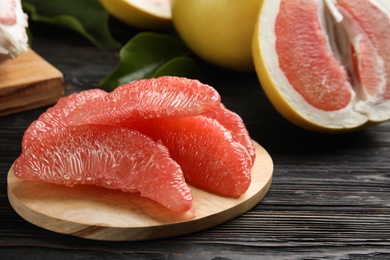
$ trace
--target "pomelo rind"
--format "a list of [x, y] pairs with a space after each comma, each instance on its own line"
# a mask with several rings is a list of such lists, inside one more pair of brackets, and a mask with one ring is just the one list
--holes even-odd
[[[148, 5], [146, 2], [150, 2], [149, 0], [145, 1], [145, 0], [139, 1], [133, 0], [99, 0], [105, 9], [112, 15], [123, 22], [127, 24], [138, 28], [145, 29], [160, 29], [167, 28], [172, 26], [171, 18], [170, 5], [168, 0], [167, 3], [167, 9], [159, 11], [160, 9], [156, 8], [152, 8], [144, 7]], [[141, 3], [143, 1], [146, 3]]]
[[204, 60], [215, 65], [232, 70], [239, 71], [253, 71], [254, 67], [251, 50], [251, 45], [254, 26], [260, 4], [259, 0], [232, 1], [224, 0], [171, 0], [172, 19], [175, 29], [183, 40], [195, 54]]
[[[306, 102], [299, 93], [295, 91], [280, 68], [275, 47], [276, 37], [274, 31], [276, 18], [281, 0], [274, 1], [263, 1], [260, 10], [258, 20], [256, 24], [252, 48], [256, 71], [262, 87], [267, 96], [278, 112], [291, 122], [303, 128], [314, 131], [321, 132], [346, 132], [363, 128], [389, 119], [390, 106], [389, 102], [385, 102], [369, 107], [361, 101], [356, 102], [353, 98], [347, 107], [337, 111], [327, 112], [317, 109]], [[370, 117], [360, 112], [371, 114]]]

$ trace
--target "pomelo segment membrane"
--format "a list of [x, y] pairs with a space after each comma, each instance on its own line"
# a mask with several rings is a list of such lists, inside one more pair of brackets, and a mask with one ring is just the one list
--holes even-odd
[[87, 184], [100, 186], [111, 189], [119, 189], [126, 192], [138, 192], [143, 196], [156, 201], [174, 211], [184, 212], [192, 209], [192, 196], [189, 188], [185, 182], [181, 168], [170, 156], [168, 149], [164, 146], [155, 142], [148, 137], [138, 132], [119, 127], [98, 125], [83, 125], [79, 126], [68, 126], [48, 132], [42, 133], [32, 141], [15, 162], [15, 176], [25, 180], [42, 180], [46, 182], [64, 185], [72, 187], [79, 184]]
[[89, 90], [86, 90], [79, 93], [74, 93], [68, 96], [59, 99], [55, 105], [39, 116], [39, 118], [32, 123], [27, 129], [24, 134], [22, 142], [22, 150], [24, 150], [31, 141], [42, 134], [49, 132], [61, 127], [66, 126], [65, 119], [69, 114], [79, 106], [90, 100], [103, 96], [107, 94], [104, 90], [98, 89], [93, 89]]
[[349, 13], [351, 17], [367, 36], [370, 40], [380, 56], [384, 60], [385, 74], [387, 82], [386, 86], [386, 91], [384, 95], [385, 99], [390, 99], [390, 44], [389, 46], [390, 39], [390, 16], [389, 9], [385, 10], [385, 6], [381, 6], [381, 1], [365, 0], [345, 1], [347, 0], [337, 0], [337, 6]]
[[342, 23], [346, 34], [347, 34], [348, 39], [347, 43], [349, 48], [345, 48], [345, 55], [349, 55], [351, 60], [349, 69], [352, 79], [351, 79], [357, 93], [357, 98], [363, 101], [375, 103], [383, 99], [386, 87], [386, 81], [383, 58], [379, 55], [378, 51], [361, 27], [356, 22], [350, 13], [339, 5], [338, 8], [343, 17]]
[[356, 107], [358, 111], [367, 114], [368, 118], [373, 121], [383, 121], [390, 118], [390, 28], [390, 10], [381, 5], [380, 1], [352, 1], [336, 0], [337, 7], [343, 15], [344, 19], [343, 23], [347, 30], [353, 26], [359, 28], [360, 32], [357, 37], [363, 38], [359, 41], [362, 48], [358, 51], [354, 50], [356, 54], [355, 71], [350, 73], [353, 75], [357, 73], [360, 78], [360, 83], [364, 91], [368, 94], [358, 101]]
[[220, 97], [218, 92], [213, 88], [196, 80], [176, 77], [164, 76], [163, 77], [134, 81], [119, 87], [107, 95], [95, 100], [88, 102], [71, 112], [65, 120], [67, 124], [84, 124], [88, 123], [101, 124], [109, 124], [118, 123], [139, 118], [178, 117], [196, 115], [208, 112], [216, 107], [220, 102]]
[[182, 169], [185, 177], [188, 182], [204, 189], [224, 196], [237, 197], [243, 194], [249, 187], [251, 180], [250, 169], [252, 162], [245, 147], [239, 143], [235, 141], [230, 132], [216, 120], [205, 116], [191, 116], [193, 117], [169, 118], [162, 118], [134, 121], [129, 121], [125, 124], [127, 128], [134, 129], [150, 137], [154, 140], [160, 142], [168, 148], [173, 159], [178, 162]]
[[378, 2], [371, 0], [348, 1], [344, 0], [265, 0], [262, 5], [254, 39], [253, 49], [255, 61], [259, 78], [266, 93], [279, 111], [293, 122], [308, 129], [321, 131], [346, 130], [360, 127], [371, 121], [378, 122], [390, 119], [390, 105], [388, 101], [386, 85], [390, 83], [387, 74], [388, 59], [390, 34], [389, 11]]

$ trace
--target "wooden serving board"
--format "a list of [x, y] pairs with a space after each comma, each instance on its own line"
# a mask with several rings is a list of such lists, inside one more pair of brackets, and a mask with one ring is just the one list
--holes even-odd
[[30, 48], [27, 52], [13, 60], [8, 60], [0, 64], [0, 116], [6, 115], [48, 105], [53, 104], [63, 95], [64, 90], [63, 85], [63, 74], [31, 49]]
[[20, 180], [14, 174], [13, 165], [8, 174], [8, 195], [10, 203], [16, 212], [26, 220], [38, 226], [52, 231], [84, 238], [99, 240], [124, 241], [146, 240], [171, 237], [187, 234], [213, 227], [241, 215], [259, 203], [266, 194], [271, 184], [273, 169], [273, 163], [271, 158], [264, 148], [255, 142], [256, 158], [252, 171], [252, 182], [246, 193], [238, 198], [231, 198], [223, 197], [192, 187], [194, 212], [180, 213], [172, 212], [155, 202], [141, 197], [137, 194], [133, 194], [91, 186], [79, 186], [72, 188], [38, 181], [34, 182]]

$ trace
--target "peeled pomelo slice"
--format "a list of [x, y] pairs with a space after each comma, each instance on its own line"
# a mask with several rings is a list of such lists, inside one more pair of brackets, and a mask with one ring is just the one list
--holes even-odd
[[184, 78], [168, 76], [163, 77], [134, 81], [119, 87], [110, 93], [99, 98], [90, 101], [70, 112], [69, 116], [64, 120], [68, 124], [83, 124], [87, 123], [102, 124], [113, 124], [129, 120], [134, 120], [139, 118], [176, 117], [196, 115], [208, 112], [220, 103], [220, 97], [217, 91], [212, 87], [195, 80]]
[[220, 103], [216, 108], [209, 112], [203, 115], [216, 120], [231, 133], [233, 140], [238, 143], [245, 147], [247, 152], [250, 159], [249, 168], [252, 168], [255, 158], [255, 149], [252, 141], [250, 137], [247, 129], [241, 117], [237, 114], [230, 110], [225, 107], [223, 103]]
[[[326, 132], [347, 131], [369, 125], [373, 122], [381, 122], [390, 118], [390, 104], [383, 89], [383, 74], [380, 66], [386, 67], [386, 60], [366, 29], [354, 16], [339, 10], [336, 1], [328, 0], [324, 1], [308, 0], [265, 0], [262, 5], [254, 36], [253, 51], [256, 70], [263, 88], [265, 92], [279, 112], [292, 122], [302, 127], [312, 130]], [[389, 32], [390, 28], [388, 22], [389, 12], [383, 8], [378, 9], [370, 8], [357, 4], [353, 1], [349, 7], [355, 10], [364, 10], [364, 15], [369, 17], [379, 9], [383, 17], [388, 19], [375, 20], [375, 25], [370, 28], [375, 31], [375, 26]], [[374, 1], [361, 1], [371, 6], [378, 6]], [[388, 46], [383, 37], [379, 41]], [[353, 13], [345, 8], [348, 13]]]
[[123, 124], [128, 128], [137, 130], [150, 137], [156, 141], [161, 143], [169, 149], [171, 156], [182, 168], [186, 181], [208, 191], [224, 196], [237, 197], [245, 193], [249, 186], [251, 181], [250, 169], [248, 152], [245, 147], [234, 140], [229, 130], [222, 126], [217, 120], [204, 116], [188, 116], [190, 117], [170, 118], [157, 118], [145, 120], [129, 121]]
[[26, 27], [28, 26], [27, 15], [23, 12], [20, 0], [1, 0], [0, 3], [0, 63], [8, 59], [13, 59], [17, 57], [27, 51], [28, 47], [28, 37], [26, 31]]
[[24, 150], [32, 140], [40, 136], [41, 135], [54, 130], [61, 127], [66, 126], [64, 119], [68, 116], [70, 112], [74, 110], [79, 106], [83, 104], [87, 101], [95, 98], [103, 96], [107, 94], [104, 90], [98, 89], [92, 89], [90, 90], [86, 90], [79, 93], [74, 93], [68, 96], [59, 99], [55, 105], [39, 116], [39, 118], [32, 123], [27, 129], [24, 134], [22, 141], [22, 150]]
[[132, 26], [137, 27], [143, 29], [157, 29], [166, 28], [172, 25], [171, 21], [171, 17], [170, 0], [99, 0], [105, 9], [112, 15], [122, 21]]
[[81, 184], [87, 184], [100, 186], [111, 189], [119, 189], [126, 192], [140, 192], [140, 195], [156, 201], [174, 211], [184, 212], [192, 209], [192, 196], [189, 188], [185, 182], [180, 166], [170, 158], [167, 148], [155, 142], [141, 133], [127, 129], [118, 127], [97, 125], [84, 125], [80, 126], [70, 126], [55, 129], [54, 131], [43, 133], [34, 139], [15, 162], [15, 175], [19, 178], [30, 181], [41, 180], [46, 182], [70, 186]]

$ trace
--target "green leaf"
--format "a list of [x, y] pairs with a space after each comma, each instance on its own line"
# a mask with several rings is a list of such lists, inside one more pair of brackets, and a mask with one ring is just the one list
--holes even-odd
[[153, 77], [157, 70], [168, 61], [176, 57], [184, 56], [190, 53], [187, 47], [180, 41], [172, 37], [165, 34], [146, 32], [141, 32], [128, 41], [128, 42], [120, 51], [120, 61], [116, 68], [104, 79], [100, 82], [100, 86], [104, 88], [113, 89], [119, 86], [134, 80]]
[[183, 57], [177, 57], [170, 60], [164, 64], [159, 68], [157, 70], [152, 76], [156, 78], [162, 76], [177, 76], [190, 78], [194, 79], [198, 79], [203, 78], [203, 75], [198, 65], [195, 61], [195, 60], [189, 57]]
[[118, 48], [122, 45], [119, 42], [115, 41], [110, 32], [108, 24], [109, 16], [105, 9], [101, 6], [97, 0], [54, 0], [50, 1], [44, 0], [23, 0], [22, 3], [24, 9], [32, 21], [46, 23], [66, 27], [79, 33], [85, 37], [97, 47], [104, 49], [111, 49]]

